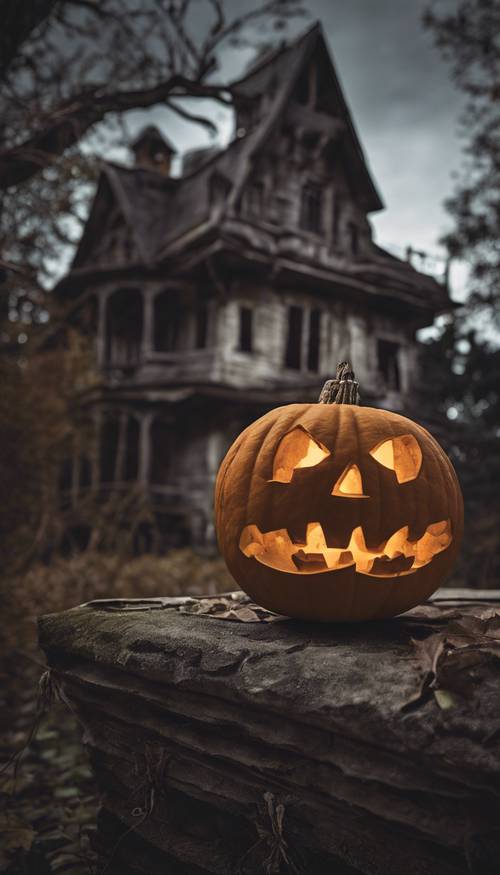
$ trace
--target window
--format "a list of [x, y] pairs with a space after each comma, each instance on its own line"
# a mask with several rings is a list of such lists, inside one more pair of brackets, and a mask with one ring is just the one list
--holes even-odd
[[322, 223], [322, 193], [321, 189], [318, 185], [311, 183], [307, 183], [302, 190], [300, 225], [302, 229], [318, 233], [321, 231]]
[[208, 319], [208, 309], [206, 304], [199, 304], [196, 310], [195, 335], [195, 349], [202, 349], [206, 347], [207, 343]]
[[154, 301], [154, 350], [160, 352], [167, 352], [174, 351], [178, 348], [181, 322], [181, 314], [179, 296], [173, 289], [161, 292], [157, 295]]
[[154, 485], [164, 485], [168, 484], [172, 477], [172, 473], [175, 469], [175, 444], [176, 430], [174, 424], [160, 415], [156, 417], [152, 423], [150, 431], [150, 469], [149, 476], [150, 482]]
[[399, 391], [401, 387], [399, 363], [399, 355], [400, 345], [391, 341], [378, 339], [377, 345], [378, 367], [383, 378], [386, 388]]
[[82, 490], [90, 487], [92, 482], [92, 468], [90, 460], [85, 454], [80, 457], [79, 478], [79, 486]]
[[307, 105], [309, 101], [309, 92], [310, 88], [308, 71], [304, 71], [299, 78], [295, 90], [295, 98], [299, 104], [303, 105]]
[[264, 197], [264, 187], [262, 182], [253, 182], [248, 187], [246, 191], [245, 203], [248, 214], [256, 218], [260, 218], [262, 213]]
[[332, 222], [332, 241], [334, 245], [338, 244], [339, 240], [340, 221], [341, 213], [341, 208], [342, 206], [340, 197], [334, 195], [333, 211]]
[[123, 479], [128, 482], [136, 480], [138, 473], [139, 447], [140, 427], [138, 422], [134, 417], [129, 416], [126, 424], [125, 437], [125, 454]]
[[108, 300], [106, 308], [106, 348], [105, 357], [107, 365], [124, 368], [136, 365], [140, 360], [143, 325], [143, 313], [142, 294], [138, 289], [128, 288], [122, 288], [115, 291]]
[[320, 333], [321, 312], [317, 309], [310, 310], [309, 321], [308, 354], [307, 365], [309, 371], [318, 372], [319, 368]]
[[239, 309], [239, 350], [245, 352], [252, 352], [253, 330], [253, 311], [248, 307], [242, 305]]
[[290, 306], [288, 312], [288, 331], [285, 355], [285, 367], [293, 369], [300, 370], [301, 366], [302, 337], [303, 321], [303, 308], [296, 306]]
[[104, 418], [101, 426], [100, 441], [100, 483], [112, 483], [115, 479], [115, 471], [118, 448], [120, 423], [118, 418], [109, 415]]
[[357, 256], [359, 252], [359, 235], [358, 228], [355, 224], [351, 222], [348, 226], [349, 230], [350, 248], [352, 255]]

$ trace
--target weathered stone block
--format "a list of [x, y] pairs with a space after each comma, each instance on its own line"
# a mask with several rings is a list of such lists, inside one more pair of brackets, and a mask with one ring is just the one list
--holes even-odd
[[349, 626], [305, 624], [252, 611], [239, 594], [225, 604], [219, 599], [160, 599], [147, 602], [97, 602], [40, 620], [40, 638], [55, 680], [79, 715], [103, 797], [98, 836], [104, 861], [112, 853], [108, 873], [218, 873], [289, 872], [324, 875], [329, 872], [398, 875], [496, 874], [500, 857], [500, 616], [500, 594], [442, 590], [443, 598], [388, 622]]

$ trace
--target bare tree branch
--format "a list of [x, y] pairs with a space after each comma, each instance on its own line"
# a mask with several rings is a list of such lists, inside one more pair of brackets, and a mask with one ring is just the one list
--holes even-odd
[[21, 45], [38, 25], [50, 15], [60, 0], [3, 0], [1, 11], [2, 25], [0, 29], [0, 77], [3, 75], [16, 55]]
[[[174, 76], [148, 89], [98, 94], [98, 88], [87, 91], [62, 104], [48, 116], [44, 127], [23, 143], [11, 149], [0, 151], [0, 189], [6, 189], [27, 180], [42, 168], [49, 165], [67, 149], [79, 140], [95, 124], [103, 119], [108, 113], [148, 107], [167, 102], [169, 97], [190, 96], [214, 98], [227, 105], [231, 103], [223, 95], [228, 92], [224, 86], [210, 85], [188, 80], [180, 76]], [[176, 105], [171, 107], [180, 115], [203, 124], [210, 129], [216, 128], [207, 120], [190, 114]]]
[[174, 112], [184, 119], [191, 122], [198, 124], [207, 129], [210, 134], [215, 135], [217, 132], [217, 127], [212, 121], [204, 116], [191, 113], [183, 107], [168, 99], [165, 104]]

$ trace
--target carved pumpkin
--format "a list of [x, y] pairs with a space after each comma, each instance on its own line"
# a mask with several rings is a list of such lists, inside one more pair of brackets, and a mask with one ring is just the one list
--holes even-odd
[[220, 468], [216, 486], [216, 523], [220, 549], [235, 580], [256, 602], [269, 609], [292, 617], [330, 621], [357, 621], [393, 616], [425, 600], [452, 571], [463, 531], [463, 502], [454, 468], [437, 442], [425, 429], [409, 419], [384, 410], [358, 406], [357, 384], [347, 362], [338, 367], [337, 380], [327, 381], [317, 404], [293, 404], [272, 410], [247, 428], [230, 448]]

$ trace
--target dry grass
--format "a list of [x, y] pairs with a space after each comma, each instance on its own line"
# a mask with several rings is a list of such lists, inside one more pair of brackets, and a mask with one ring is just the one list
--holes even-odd
[[40, 564], [34, 566], [23, 575], [4, 580], [0, 590], [4, 631], [2, 643], [3, 654], [9, 662], [23, 649], [32, 652], [36, 645], [36, 622], [39, 615], [60, 611], [97, 598], [128, 598], [164, 596], [188, 594], [212, 594], [237, 588], [220, 556], [203, 556], [188, 548], [172, 550], [166, 557], [148, 555], [127, 559], [95, 552], [87, 552], [66, 560], [58, 559], [47, 566]]

